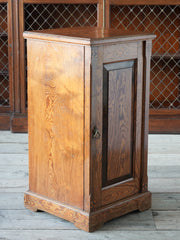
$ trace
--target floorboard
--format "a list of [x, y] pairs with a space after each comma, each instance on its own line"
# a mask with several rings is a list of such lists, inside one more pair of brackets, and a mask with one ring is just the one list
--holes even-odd
[[173, 210], [180, 210], [180, 193], [153, 193], [152, 196], [152, 210], [162, 210], [166, 211]]
[[[159, 230], [180, 230], [180, 211], [153, 211], [153, 214], [155, 225], [158, 231]], [[180, 238], [180, 233], [179, 236]]]
[[176, 178], [172, 177], [173, 178], [149, 178], [148, 183], [149, 181], [149, 190], [153, 193], [180, 193], [180, 178]]
[[25, 230], [0, 230], [0, 239], [7, 240], [11, 239], [16, 240], [21, 240], [19, 239], [28, 240], [82, 240], [135, 240], [179, 240], [179, 238], [180, 232], [176, 231], [102, 231], [100, 230], [93, 233], [87, 233], [83, 231], [79, 230]]

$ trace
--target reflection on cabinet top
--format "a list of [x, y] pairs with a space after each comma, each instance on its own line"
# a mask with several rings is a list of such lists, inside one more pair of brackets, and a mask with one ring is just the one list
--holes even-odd
[[24, 38], [28, 38], [53, 41], [66, 42], [79, 44], [88, 45], [100, 44], [104, 43], [115, 42], [141, 40], [145, 40], [155, 38], [155, 35], [150, 33], [146, 33], [129, 31], [113, 29], [107, 29], [96, 27], [78, 27], [74, 28], [53, 29], [34, 31], [24, 32]]

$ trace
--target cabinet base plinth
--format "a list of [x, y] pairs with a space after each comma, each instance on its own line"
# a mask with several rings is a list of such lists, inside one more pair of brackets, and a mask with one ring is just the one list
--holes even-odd
[[140, 193], [131, 197], [127, 199], [123, 200], [117, 202], [104, 207], [101, 209], [91, 213], [86, 212], [61, 203], [57, 201], [53, 200], [32, 192], [27, 191], [24, 197], [24, 201], [25, 207], [33, 211], [37, 211], [39, 210], [44, 211], [74, 223], [76, 227], [88, 232], [92, 232], [96, 230], [102, 226], [106, 222], [110, 220], [118, 217], [133, 211], [138, 210], [143, 211], [149, 209], [151, 206], [151, 192]]

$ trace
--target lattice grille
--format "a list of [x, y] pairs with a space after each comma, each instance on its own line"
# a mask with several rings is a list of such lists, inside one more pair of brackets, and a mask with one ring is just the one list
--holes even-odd
[[180, 34], [180, 19], [179, 15], [180, 11], [180, 6], [169, 6], [171, 5], [159, 6], [160, 5], [152, 6], [146, 5], [142, 6], [138, 5], [139, 6], [111, 6], [111, 27], [132, 30], [139, 31], [152, 32], [156, 34], [157, 38], [153, 42], [153, 55], [151, 65], [151, 86], [150, 103], [150, 107], [155, 109], [164, 108], [180, 109], [180, 44], [179, 40]]
[[96, 26], [97, 24], [97, 5], [95, 4], [25, 4], [25, 30], [35, 30], [55, 28], [69, 27], [82, 26]]
[[8, 64], [8, 35], [7, 16], [7, 3], [1, 3], [0, 6], [0, 107], [7, 106], [9, 105], [9, 83]]
[[[63, 28], [67, 27], [90, 26], [97, 26], [97, 4], [25, 4], [24, 6], [25, 30], [40, 30], [44, 29]], [[25, 59], [27, 59], [26, 54], [26, 50], [25, 53]]]

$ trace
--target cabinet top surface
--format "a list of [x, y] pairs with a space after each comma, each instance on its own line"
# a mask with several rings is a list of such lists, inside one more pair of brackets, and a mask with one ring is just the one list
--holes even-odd
[[153, 39], [155, 38], [155, 35], [150, 33], [146, 33], [129, 31], [112, 29], [107, 29], [95, 27], [76, 27], [74, 28], [50, 29], [46, 30], [32, 31], [27, 32], [29, 31], [24, 32], [24, 38], [29, 39], [29, 38], [34, 39], [47, 40], [52, 41], [65, 42], [89, 45], [104, 43], [111, 43], [115, 41], [129, 41]]

